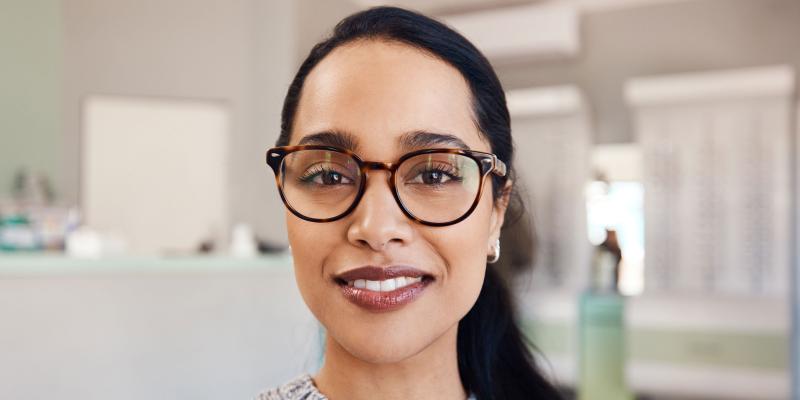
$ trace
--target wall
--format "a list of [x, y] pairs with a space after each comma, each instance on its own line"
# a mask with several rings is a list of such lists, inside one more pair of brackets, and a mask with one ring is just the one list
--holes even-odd
[[361, 9], [354, 0], [328, 0], [324, 1], [312, 0], [297, 0], [295, 3], [297, 8], [295, 33], [297, 38], [296, 54], [297, 64], [298, 68], [311, 49], [315, 44], [329, 35], [332, 31], [336, 23], [343, 18]]
[[630, 77], [721, 69], [727, 69], [788, 63], [800, 70], [800, 48], [796, 45], [800, 34], [800, 2], [793, 0], [698, 0], [675, 2], [584, 14], [581, 22], [582, 36], [582, 53], [577, 59], [531, 64], [498, 66], [497, 72], [504, 85], [509, 88], [552, 85], [570, 83], [577, 84], [586, 94], [595, 118], [596, 142], [603, 143], [623, 142], [634, 140], [628, 110], [623, 98], [623, 84]]
[[[260, 236], [285, 243], [283, 210], [264, 160], [264, 151], [278, 136], [280, 103], [291, 73], [294, 52], [293, 5], [289, 0], [270, 1], [252, 0], [138, 0], [64, 0], [65, 86], [65, 118], [63, 164], [64, 199], [69, 203], [80, 203], [79, 181], [81, 121], [80, 112], [84, 98], [90, 94], [103, 94], [220, 100], [228, 104], [232, 114], [232, 131], [229, 144], [230, 223], [245, 222], [253, 224]], [[177, 163], [181, 154], [175, 154]]]
[[40, 171], [48, 176], [53, 184], [59, 185], [57, 172], [60, 166], [61, 125], [60, 114], [61, 23], [60, 2], [56, 0], [4, 0], [0, 5], [0, 199], [10, 195], [13, 174], [21, 166], [33, 171]]

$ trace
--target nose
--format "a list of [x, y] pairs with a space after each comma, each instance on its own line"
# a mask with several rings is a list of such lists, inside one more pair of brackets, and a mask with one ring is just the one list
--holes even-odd
[[385, 171], [373, 171], [367, 181], [364, 194], [350, 218], [350, 223], [347, 233], [347, 238], [350, 243], [359, 247], [368, 248], [378, 252], [385, 251], [391, 244], [402, 245], [406, 244], [411, 240], [412, 232], [411, 222], [400, 209], [393, 196], [387, 179], [381, 179], [389, 173]]

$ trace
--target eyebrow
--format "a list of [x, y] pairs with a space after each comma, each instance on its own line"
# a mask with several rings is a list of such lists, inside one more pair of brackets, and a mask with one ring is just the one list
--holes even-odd
[[304, 136], [298, 143], [300, 145], [322, 145], [338, 147], [351, 151], [355, 151], [358, 146], [356, 138], [351, 134], [346, 132], [334, 130], [330, 130]]
[[419, 131], [414, 131], [403, 134], [400, 138], [400, 146], [406, 149], [422, 149], [442, 145], [453, 147], [465, 150], [469, 150], [470, 148], [463, 140], [451, 134], [430, 132], [421, 130]]
[[[402, 134], [399, 139], [399, 143], [402, 149], [411, 150], [428, 148], [438, 146], [444, 146], [453, 147], [465, 150], [471, 149], [463, 140], [451, 134], [431, 132], [422, 130], [417, 130]], [[336, 130], [328, 130], [304, 136], [298, 143], [300, 145], [324, 145], [338, 147], [355, 152], [358, 147], [358, 141], [355, 135], [344, 131]]]

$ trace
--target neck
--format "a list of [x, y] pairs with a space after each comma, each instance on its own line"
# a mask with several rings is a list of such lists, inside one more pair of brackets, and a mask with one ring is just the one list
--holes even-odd
[[362, 400], [379, 398], [384, 399], [430, 399], [463, 400], [467, 397], [459, 376], [457, 358], [457, 331], [458, 323], [419, 353], [399, 362], [380, 364], [366, 362], [355, 357], [342, 347], [329, 335], [327, 337], [324, 364], [314, 379], [317, 388], [331, 400], [349, 399]]

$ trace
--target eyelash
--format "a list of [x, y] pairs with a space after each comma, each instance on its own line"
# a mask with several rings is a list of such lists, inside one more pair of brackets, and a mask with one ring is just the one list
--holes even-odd
[[454, 168], [449, 168], [444, 166], [438, 165], [440, 166], [435, 166], [427, 167], [421, 170], [412, 177], [415, 178], [421, 174], [424, 173], [436, 172], [440, 172], [446, 175], [451, 180], [455, 182], [460, 182], [464, 179], [459, 174], [458, 170]]
[[327, 168], [323, 166], [313, 166], [307, 170], [304, 174], [297, 178], [301, 182], [307, 184], [315, 184], [311, 181], [315, 178], [321, 174], [326, 173], [335, 173], [340, 175], [344, 178], [352, 181], [352, 179], [348, 177], [344, 174], [332, 168]]

